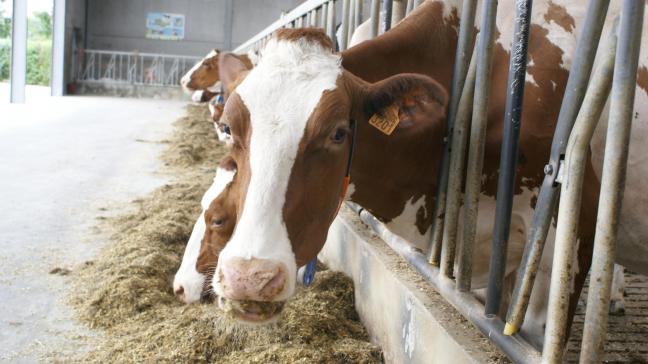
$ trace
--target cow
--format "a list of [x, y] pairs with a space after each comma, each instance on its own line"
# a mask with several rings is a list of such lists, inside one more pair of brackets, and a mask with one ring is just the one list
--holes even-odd
[[[229, 239], [233, 231], [236, 218], [233, 206], [227, 204], [227, 199], [216, 200], [216, 197], [226, 190], [236, 171], [236, 167], [233, 160], [228, 157], [224, 157], [219, 164], [212, 184], [202, 197], [201, 202], [202, 211], [195, 223], [184, 253], [182, 261], [173, 281], [173, 290], [177, 297], [186, 303], [196, 302], [203, 297], [209, 296], [209, 286], [208, 279], [213, 272], [218, 255]], [[210, 213], [205, 212], [211, 207]]]
[[252, 63], [247, 55], [237, 55], [227, 52], [223, 52], [217, 49], [214, 49], [207, 54], [202, 60], [198, 62], [182, 77], [180, 82], [182, 87], [187, 91], [206, 90], [213, 92], [220, 92], [221, 88], [219, 83], [220, 79], [219, 68], [220, 60], [223, 54], [228, 54], [238, 58], [242, 62], [249, 68], [252, 68]]
[[[345, 185], [345, 170], [350, 151], [350, 133], [358, 140], [351, 166], [349, 196], [384, 222], [389, 229], [423, 249], [430, 234], [438, 160], [442, 147], [446, 103], [456, 45], [459, 10], [454, 2], [427, 1], [390, 32], [336, 55], [324, 34], [313, 30], [282, 30], [267, 44], [259, 62], [227, 101], [222, 118], [231, 126], [233, 142], [231, 155], [239, 168], [227, 192], [215, 199], [234, 199], [237, 215], [236, 228], [227, 246], [221, 251], [212, 284], [221, 305], [242, 321], [267, 322], [281, 312], [281, 303], [293, 295], [296, 269], [314, 257], [322, 247]], [[534, 201], [543, 178], [542, 168], [547, 159], [575, 44], [574, 30], [581, 28], [586, 6], [581, 2], [542, 2], [534, 3], [529, 50], [530, 60], [526, 88], [507, 272], [510, 277], [519, 261], [532, 215]], [[476, 251], [489, 252], [494, 206], [513, 14], [505, 13], [498, 17], [487, 134]], [[643, 243], [648, 227], [627, 223], [646, 215], [645, 197], [641, 196], [641, 177], [647, 174], [641, 143], [633, 143], [629, 154], [635, 168], [629, 170], [620, 231], [619, 261], [645, 274], [646, 248]], [[605, 123], [605, 117], [592, 142], [592, 160], [587, 163], [579, 233], [579, 259], [570, 308], [572, 314], [590, 264], [600, 176], [601, 144]], [[646, 50], [641, 53], [635, 118], [645, 121], [648, 89]], [[489, 254], [480, 254], [475, 261], [473, 288], [483, 287]], [[645, 134], [645, 123], [635, 123], [633, 141]], [[611, 6], [609, 19], [619, 12], [617, 6]], [[546, 251], [551, 251], [552, 230]], [[502, 1], [501, 9], [512, 5]]]
[[197, 90], [192, 93], [191, 98], [193, 102], [198, 103], [203, 103], [208, 102], [214, 98], [217, 94], [216, 92], [212, 92], [207, 90]]

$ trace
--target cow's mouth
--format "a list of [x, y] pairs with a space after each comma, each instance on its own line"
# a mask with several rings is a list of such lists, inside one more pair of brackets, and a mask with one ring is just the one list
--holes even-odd
[[259, 324], [269, 323], [279, 316], [284, 306], [285, 301], [266, 302], [247, 300], [230, 300], [223, 297], [219, 297], [218, 300], [219, 307], [229, 316], [237, 320], [250, 323]]

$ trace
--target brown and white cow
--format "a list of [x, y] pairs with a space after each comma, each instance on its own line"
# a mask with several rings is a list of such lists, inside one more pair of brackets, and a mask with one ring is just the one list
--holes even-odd
[[[430, 226], [436, 179], [436, 165], [441, 148], [446, 92], [450, 84], [459, 10], [454, 2], [428, 1], [390, 32], [374, 40], [365, 42], [339, 55], [333, 53], [323, 33], [306, 30], [284, 30], [268, 43], [256, 68], [251, 71], [226, 104], [223, 117], [230, 125], [234, 141], [232, 155], [239, 169], [228, 192], [217, 198], [232, 198], [236, 201], [237, 224], [232, 238], [220, 255], [213, 285], [227, 307], [239, 318], [249, 321], [265, 321], [280, 310], [281, 304], [272, 304], [268, 310], [249, 305], [250, 301], [279, 303], [290, 297], [294, 290], [296, 269], [314, 257], [323, 245], [340, 198], [349, 146], [350, 119], [357, 122], [357, 149], [353, 160], [351, 198], [385, 221], [389, 228], [420, 246], [426, 241]], [[542, 166], [546, 162], [576, 39], [573, 29], [580, 29], [586, 6], [583, 2], [556, 2], [535, 2], [530, 45], [530, 62], [525, 99], [509, 258], [509, 267], [516, 268], [529, 226], [535, 195], [543, 177]], [[499, 36], [494, 51], [493, 78], [476, 251], [488, 252], [499, 155], [513, 14], [505, 13], [498, 17]], [[588, 164], [581, 219], [579, 268], [573, 297], [577, 297], [588, 269], [598, 197], [598, 175], [593, 164]], [[386, 135], [367, 123], [370, 116], [396, 108], [400, 122], [391, 135]], [[646, 69], [646, 50], [641, 55], [637, 97], [637, 120], [646, 120], [646, 81], [641, 75]], [[640, 158], [642, 145], [635, 143], [631, 150], [630, 162], [636, 161], [636, 174], [629, 173], [626, 192], [643, 188], [636, 176], [647, 171]], [[479, 254], [475, 263], [475, 284], [487, 273], [488, 254]], [[643, 196], [636, 201], [625, 201], [624, 212], [648, 208]], [[645, 238], [648, 227], [627, 225], [622, 221], [623, 228]], [[646, 248], [636, 238], [630, 255], [641, 256]], [[644, 123], [635, 129], [633, 138], [646, 132]], [[601, 154], [594, 141], [594, 161]], [[610, 18], [619, 12], [612, 6]], [[621, 240], [620, 251], [629, 243]], [[502, 10], [512, 4], [501, 2]]]
[[226, 157], [219, 164], [212, 184], [205, 193], [201, 200], [202, 211], [195, 223], [184, 253], [181, 264], [174, 278], [173, 291], [178, 297], [186, 303], [196, 302], [209, 293], [209, 279], [213, 272], [219, 254], [231, 237], [236, 219], [235, 208], [225, 199], [216, 200], [216, 197], [226, 190], [236, 171], [236, 167], [232, 158]]

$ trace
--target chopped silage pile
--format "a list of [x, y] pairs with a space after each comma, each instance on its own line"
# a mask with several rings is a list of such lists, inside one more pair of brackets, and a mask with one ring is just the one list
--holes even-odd
[[101, 339], [91, 351], [76, 360], [84, 362], [203, 362], [236, 363], [367, 363], [382, 362], [381, 350], [371, 343], [353, 307], [353, 283], [340, 273], [320, 270], [312, 287], [300, 290], [286, 306], [281, 321], [268, 327], [257, 328], [238, 325], [221, 316], [215, 304], [184, 305], [175, 298], [170, 287], [173, 276], [180, 262], [185, 245], [200, 209], [200, 198], [211, 182], [218, 162], [225, 153], [225, 147], [216, 142], [206, 108], [189, 104], [187, 115], [176, 122], [176, 131], [162, 157], [174, 180], [144, 198], [134, 201], [137, 206], [136, 212], [101, 221], [101, 228], [114, 232], [112, 240], [96, 259], [73, 272], [76, 282], [72, 302], [78, 310], [80, 318], [90, 326], [105, 331]]

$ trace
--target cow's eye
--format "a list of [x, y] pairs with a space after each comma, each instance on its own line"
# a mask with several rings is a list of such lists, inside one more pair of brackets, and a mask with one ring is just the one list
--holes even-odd
[[339, 144], [343, 142], [345, 140], [347, 133], [347, 131], [345, 129], [341, 128], [337, 128], [333, 134], [331, 136], [331, 140], [335, 143]]
[[222, 126], [223, 132], [229, 135], [231, 135], [231, 132], [229, 124], [223, 124]]
[[211, 223], [212, 227], [218, 228], [223, 226], [225, 222], [225, 219], [219, 218], [215, 218], [217, 219], [213, 219]]

